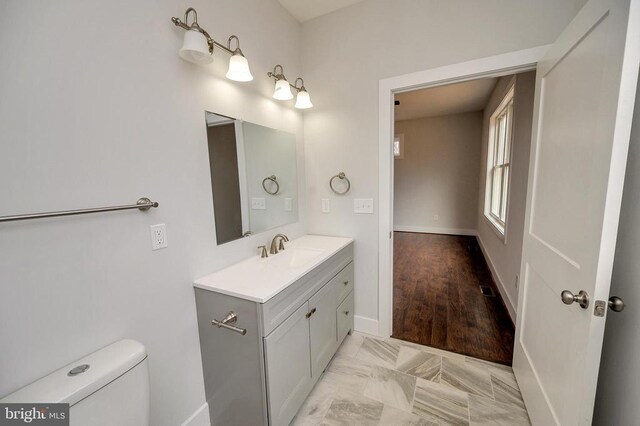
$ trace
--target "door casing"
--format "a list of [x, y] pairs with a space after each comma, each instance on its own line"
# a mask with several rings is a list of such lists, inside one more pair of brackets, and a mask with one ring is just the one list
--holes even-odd
[[392, 144], [394, 133], [394, 96], [399, 93], [484, 78], [496, 77], [534, 70], [538, 62], [548, 49], [549, 45], [536, 47], [454, 64], [384, 79], [379, 81], [379, 230], [378, 247], [379, 251], [378, 268], [379, 292], [378, 326], [377, 335], [385, 338], [391, 336], [393, 328], [392, 318], [393, 306], [393, 247], [392, 243], [393, 221], [393, 161]]

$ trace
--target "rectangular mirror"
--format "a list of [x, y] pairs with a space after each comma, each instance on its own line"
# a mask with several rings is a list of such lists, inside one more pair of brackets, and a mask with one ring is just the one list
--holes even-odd
[[206, 111], [206, 122], [217, 245], [223, 244], [249, 235], [298, 221], [296, 147], [296, 138], [293, 134], [220, 115]]

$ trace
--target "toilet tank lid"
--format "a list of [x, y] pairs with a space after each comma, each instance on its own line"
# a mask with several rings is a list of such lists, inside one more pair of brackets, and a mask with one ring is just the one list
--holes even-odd
[[[145, 348], [142, 344], [134, 340], [127, 339], [116, 342], [84, 357], [32, 383], [0, 400], [3, 403], [15, 402], [32, 403], [67, 403], [73, 405], [90, 395], [122, 375], [145, 359], [147, 355]], [[72, 369], [84, 365], [90, 365], [85, 371], [74, 375], [69, 374]]]

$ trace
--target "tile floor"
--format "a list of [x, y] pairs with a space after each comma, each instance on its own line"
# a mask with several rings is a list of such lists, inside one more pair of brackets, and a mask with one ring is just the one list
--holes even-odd
[[379, 425], [384, 426], [425, 425], [531, 425], [511, 368], [456, 354], [391, 338], [383, 340], [355, 332], [346, 338], [330, 364], [292, 422], [292, 426], [323, 425]]

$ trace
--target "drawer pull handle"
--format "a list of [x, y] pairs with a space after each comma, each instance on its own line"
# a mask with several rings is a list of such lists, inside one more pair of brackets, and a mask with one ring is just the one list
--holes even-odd
[[306, 318], [309, 318], [316, 312], [316, 308], [313, 308], [311, 311], [306, 314]]
[[242, 328], [237, 327], [233, 325], [237, 322], [237, 315], [231, 310], [225, 317], [224, 319], [220, 321], [215, 319], [211, 320], [212, 325], [216, 325], [219, 328], [224, 328], [238, 333], [242, 335], [246, 335], [247, 330]]
[[344, 281], [344, 285], [347, 286], [349, 284], [349, 280], [345, 280], [347, 281]]
[[345, 315], [348, 316], [350, 312], [351, 311], [344, 311]]

